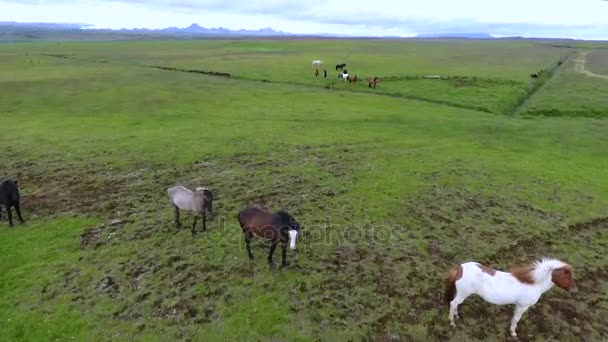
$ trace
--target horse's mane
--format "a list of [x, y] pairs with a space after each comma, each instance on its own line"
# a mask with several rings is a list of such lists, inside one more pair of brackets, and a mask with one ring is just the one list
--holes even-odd
[[280, 210], [276, 212], [276, 216], [277, 214], [284, 222], [288, 222], [291, 218], [293, 218], [287, 211], [283, 210]]
[[552, 271], [561, 268], [572, 268], [571, 266], [557, 259], [544, 257], [528, 265], [512, 269], [510, 273], [522, 283], [531, 284], [536, 284], [546, 280], [550, 276]]

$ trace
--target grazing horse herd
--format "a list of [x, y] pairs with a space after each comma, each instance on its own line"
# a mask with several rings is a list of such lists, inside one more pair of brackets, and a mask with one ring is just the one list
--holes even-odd
[[[453, 268], [448, 274], [445, 285], [444, 301], [449, 307], [449, 322], [455, 327], [455, 319], [459, 319], [458, 306], [473, 294], [478, 295], [487, 302], [498, 305], [514, 304], [515, 308], [509, 329], [511, 336], [517, 337], [516, 331], [517, 325], [524, 313], [539, 300], [541, 296], [555, 285], [570, 292], [575, 293], [577, 289], [573, 276], [573, 266], [556, 259], [543, 258], [527, 266], [515, 269], [509, 272], [498, 271], [476, 262], [467, 262]], [[267, 259], [269, 264], [273, 265], [273, 255], [277, 245], [281, 242], [281, 265], [286, 266], [287, 245], [294, 250], [296, 246], [296, 240], [301, 227], [294, 217], [284, 210], [273, 213], [257, 205], [250, 205], [239, 212], [236, 217], [244, 235], [246, 251], [250, 260], [254, 259], [250, 244], [255, 235], [270, 241], [270, 249]], [[191, 212], [195, 216], [191, 231], [195, 236], [198, 217], [202, 218], [203, 232], [207, 231], [206, 222], [207, 215], [212, 213], [213, 193], [208, 188], [200, 187], [193, 191], [181, 186], [167, 188], [168, 199], [173, 209], [177, 228], [181, 229], [180, 210]], [[0, 204], [6, 208], [9, 224], [13, 226], [11, 208], [14, 208], [21, 223], [24, 223], [20, 209], [20, 195], [17, 181], [7, 180], [0, 180]], [[357, 75], [347, 76], [348, 82], [356, 82]], [[376, 76], [368, 81], [375, 87], [378, 80]], [[2, 218], [2, 209], [0, 205], [0, 221]], [[335, 66], [343, 69], [345, 64]]]
[[[350, 75], [346, 69], [346, 63], [335, 64], [335, 70], [341, 72], [337, 75], [337, 79], [341, 81], [346, 81], [350, 84], [356, 83], [360, 79], [358, 75]], [[368, 87], [375, 89], [377, 85], [380, 81], [380, 77], [371, 77], [367, 79], [368, 83]], [[323, 61], [319, 60], [313, 60], [312, 63], [313, 67], [319, 66], [323, 65]], [[318, 78], [320, 74], [319, 68], [315, 68], [314, 75]], [[323, 77], [327, 79], [327, 70], [323, 69]]]
[[[573, 276], [573, 266], [556, 259], [543, 258], [527, 266], [515, 269], [509, 272], [498, 271], [476, 262], [468, 262], [454, 267], [448, 274], [445, 286], [444, 301], [449, 307], [449, 320], [451, 325], [455, 326], [455, 319], [459, 319], [458, 306], [473, 294], [478, 295], [487, 302], [498, 305], [514, 304], [515, 308], [509, 329], [512, 337], [517, 337], [516, 331], [517, 325], [523, 314], [539, 300], [541, 296], [555, 285], [573, 293], [578, 292]], [[250, 205], [239, 212], [237, 218], [244, 237], [247, 254], [250, 260], [254, 259], [250, 244], [255, 235], [270, 241], [270, 249], [267, 259], [269, 264], [273, 265], [273, 255], [277, 245], [281, 242], [281, 265], [286, 266], [287, 243], [291, 249], [295, 249], [297, 236], [300, 230], [300, 225], [293, 216], [283, 210], [273, 213], [257, 205]], [[196, 233], [196, 224], [200, 215], [203, 223], [203, 232], [207, 231], [206, 222], [207, 215], [212, 213], [213, 193], [208, 188], [200, 187], [192, 191], [180, 185], [166, 189], [175, 217], [175, 224], [179, 230], [181, 226], [179, 218], [181, 209], [193, 213], [194, 219], [191, 232], [194, 237]], [[17, 181], [3, 180], [0, 184], [0, 202], [7, 210], [9, 225], [13, 226], [11, 207], [15, 208], [20, 222], [24, 223], [20, 210], [20, 195]], [[2, 207], [0, 207], [0, 221], [2, 218]]]

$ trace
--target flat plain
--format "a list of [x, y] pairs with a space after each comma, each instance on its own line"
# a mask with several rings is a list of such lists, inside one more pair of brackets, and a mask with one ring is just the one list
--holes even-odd
[[[442, 297], [444, 275], [453, 265], [473, 259], [501, 270], [545, 256], [554, 256], [573, 264], [580, 292], [573, 297], [557, 287], [544, 295], [519, 324], [520, 340], [604, 340], [608, 335], [608, 163], [607, 80], [582, 73], [576, 66], [583, 55], [587, 71], [607, 76], [605, 43], [566, 44], [541, 40], [285, 40], [219, 39], [110, 42], [43, 42], [0, 45], [1, 177], [19, 179], [27, 224], [10, 228], [0, 221], [0, 336], [9, 340], [419, 340], [506, 340], [512, 309], [470, 298], [461, 308], [462, 321], [457, 328], [450, 327]], [[252, 203], [290, 211], [304, 226], [296, 252], [288, 251], [289, 267], [275, 270], [266, 263], [267, 244], [258, 240], [254, 246], [255, 261], [248, 261], [235, 213]], [[178, 183], [191, 187], [206, 185], [215, 192], [214, 213], [208, 232], [192, 237], [188, 229], [177, 231], [165, 189]], [[365, 81], [353, 84], [338, 81], [334, 64], [345, 63], [350, 74], [383, 79], [374, 90]], [[314, 78], [313, 59], [322, 59], [329, 79]]]

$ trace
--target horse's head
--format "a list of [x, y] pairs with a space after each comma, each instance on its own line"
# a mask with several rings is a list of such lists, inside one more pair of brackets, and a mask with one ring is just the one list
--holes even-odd
[[295, 250], [297, 236], [300, 229], [300, 224], [296, 221], [294, 217], [285, 211], [282, 210], [276, 213], [281, 219], [281, 230], [289, 232], [290, 242], [290, 248]]
[[573, 293], [577, 293], [577, 287], [575, 282], [573, 278], [573, 269], [571, 265], [566, 265], [566, 266], [553, 270], [551, 274], [551, 281], [559, 287], [569, 291]]

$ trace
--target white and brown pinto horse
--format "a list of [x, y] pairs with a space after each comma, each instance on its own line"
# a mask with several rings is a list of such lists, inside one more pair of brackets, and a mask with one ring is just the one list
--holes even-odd
[[446, 282], [445, 302], [450, 305], [449, 318], [452, 326], [455, 326], [454, 318], [459, 318], [458, 307], [469, 295], [477, 294], [486, 301], [496, 305], [515, 304], [515, 310], [511, 321], [510, 332], [512, 337], [517, 337], [516, 330], [517, 325], [523, 313], [540, 299], [541, 295], [556, 285], [573, 293], [577, 291], [576, 284], [572, 276], [573, 270], [572, 266], [556, 259], [544, 258], [528, 266], [519, 268], [509, 272], [501, 272], [474, 262], [467, 262], [452, 269], [449, 273]]

